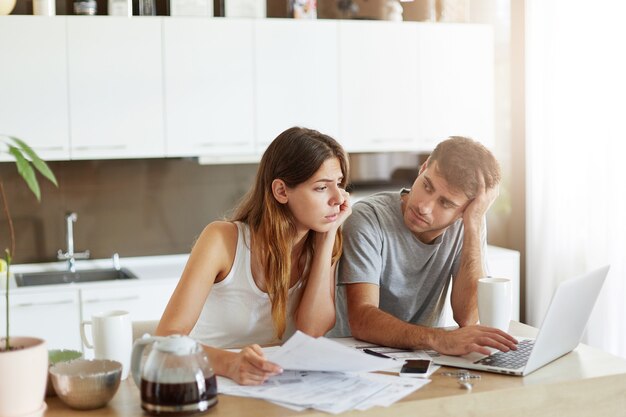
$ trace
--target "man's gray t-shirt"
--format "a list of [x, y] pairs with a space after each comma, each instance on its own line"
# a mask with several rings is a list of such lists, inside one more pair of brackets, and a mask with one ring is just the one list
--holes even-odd
[[463, 236], [463, 223], [460, 218], [430, 244], [425, 244], [409, 231], [404, 222], [401, 207], [401, 192], [383, 192], [371, 196], [356, 203], [353, 207], [353, 212], [343, 225], [343, 254], [338, 268], [337, 291], [337, 323], [329, 336], [345, 336], [350, 334], [345, 299], [345, 285], [353, 283], [370, 283], [379, 285], [380, 295], [379, 308], [406, 322], [427, 326], [443, 325], [443, 310], [450, 281], [459, 270]]

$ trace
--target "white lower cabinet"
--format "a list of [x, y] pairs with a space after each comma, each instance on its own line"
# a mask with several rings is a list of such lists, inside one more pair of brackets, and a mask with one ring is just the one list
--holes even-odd
[[[511, 280], [511, 295], [512, 299], [511, 312], [511, 319], [518, 322], [520, 318], [520, 252], [513, 250], [489, 245], [487, 249], [486, 260], [488, 268], [486, 272], [488, 276], [500, 278], [506, 278]], [[456, 326], [457, 324], [454, 320], [450, 300], [451, 285], [446, 298], [445, 311], [445, 326]]]
[[[77, 289], [69, 289], [65, 291], [50, 291], [38, 293], [18, 294], [14, 291], [10, 294], [10, 336], [21, 336], [38, 337], [46, 340], [48, 349], [68, 349], [81, 350], [80, 336], [78, 331], [80, 306], [79, 301], [79, 294]], [[1, 313], [2, 321], [1, 328], [3, 329], [2, 338], [5, 334], [5, 315]], [[4, 295], [0, 303], [3, 313], [6, 305]]]
[[[86, 289], [81, 289], [81, 317], [83, 321], [91, 320], [92, 315], [101, 312], [115, 310], [122, 310], [130, 312], [131, 321], [159, 320], [178, 280], [161, 280], [157, 283], [144, 281], [139, 285], [110, 288]], [[93, 358], [94, 350], [84, 347], [84, 357]], [[91, 335], [87, 329], [87, 336], [91, 342]]]
[[[66, 290], [20, 293], [14, 289], [10, 296], [10, 329], [11, 335], [37, 337], [45, 339], [49, 349], [65, 349], [84, 350], [86, 358], [93, 358], [93, 350], [83, 348], [80, 333], [81, 320], [90, 320], [94, 313], [112, 310], [124, 310], [129, 312], [133, 321], [159, 320], [179, 279], [163, 279], [161, 280], [143, 280], [106, 287], [82, 288], [75, 287]], [[2, 338], [5, 333], [4, 317], [5, 300], [4, 295], [0, 301], [2, 323], [0, 325]], [[91, 342], [90, 327], [87, 327], [87, 336]]]
[[112, 310], [124, 310], [130, 313], [132, 321], [140, 321], [160, 319], [164, 309], [171, 295], [176, 284], [176, 281], [167, 280], [167, 282], [154, 284], [154, 283], [144, 284], [140, 286], [91, 289], [81, 289], [81, 316], [82, 320], [90, 320], [92, 315], [101, 312]]

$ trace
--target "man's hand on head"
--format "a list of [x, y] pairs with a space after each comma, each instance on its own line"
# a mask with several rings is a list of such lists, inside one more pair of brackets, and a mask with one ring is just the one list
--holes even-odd
[[485, 181], [483, 173], [479, 171], [477, 176], [479, 181], [476, 197], [468, 204], [463, 213], [463, 220], [465, 227], [478, 227], [481, 225], [485, 215], [499, 194], [499, 185], [497, 184], [490, 188], [486, 188]]

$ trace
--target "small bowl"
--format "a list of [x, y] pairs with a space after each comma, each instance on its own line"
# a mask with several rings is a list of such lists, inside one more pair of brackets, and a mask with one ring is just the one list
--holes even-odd
[[[83, 355], [82, 352], [74, 350], [49, 350], [48, 352], [49, 368], [59, 362], [64, 362], [76, 359], [82, 358]], [[46, 397], [52, 397], [57, 395], [55, 391], [51, 379], [49, 371], [48, 374], [46, 392]]]
[[99, 408], [104, 406], [113, 398], [120, 384], [122, 369], [122, 364], [116, 361], [98, 359], [92, 360], [78, 359], [66, 362], [60, 362], [50, 367], [50, 373], [54, 388], [58, 396], [64, 403], [73, 408], [84, 410]]

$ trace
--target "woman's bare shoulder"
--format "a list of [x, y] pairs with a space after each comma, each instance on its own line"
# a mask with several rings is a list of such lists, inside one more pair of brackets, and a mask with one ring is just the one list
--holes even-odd
[[199, 237], [198, 242], [203, 241], [212, 246], [218, 245], [227, 248], [234, 248], [236, 245], [238, 237], [238, 227], [234, 222], [224, 221], [215, 221], [208, 224], [204, 229]]

